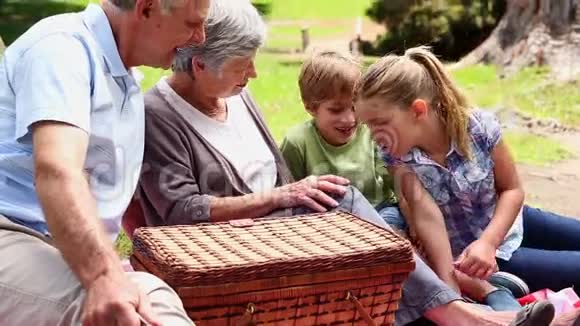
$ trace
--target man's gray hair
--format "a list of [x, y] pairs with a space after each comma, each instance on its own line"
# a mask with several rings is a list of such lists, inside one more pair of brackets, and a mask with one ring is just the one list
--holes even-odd
[[197, 57], [213, 71], [218, 71], [227, 60], [234, 57], [244, 57], [252, 54], [264, 44], [266, 36], [266, 26], [256, 8], [247, 0], [212, 0], [205, 28], [206, 34], [206, 42], [201, 45], [194, 45], [179, 49], [173, 63], [173, 71], [192, 72], [192, 58]]
[[[107, 0], [121, 10], [129, 10], [134, 9], [136, 1], [137, 0]], [[173, 8], [176, 7], [177, 3], [182, 3], [185, 1], [183, 0], [159, 0], [161, 5], [162, 10], [164, 14], [170, 14]]]

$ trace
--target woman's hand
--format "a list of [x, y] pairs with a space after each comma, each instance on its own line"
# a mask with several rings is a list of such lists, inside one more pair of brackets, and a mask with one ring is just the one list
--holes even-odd
[[498, 271], [498, 268], [495, 255], [496, 253], [496, 248], [491, 244], [481, 239], [479, 239], [470, 244], [463, 252], [455, 263], [455, 267], [462, 272], [469, 276], [485, 280], [489, 278], [494, 273]]
[[343, 196], [346, 192], [346, 186], [350, 183], [348, 179], [333, 175], [325, 175], [323, 176], [310, 176], [299, 181], [275, 189], [273, 195], [275, 205], [279, 208], [290, 208], [302, 206], [306, 206], [315, 211], [320, 212], [325, 212], [330, 208], [335, 208], [340, 204], [331, 196]]

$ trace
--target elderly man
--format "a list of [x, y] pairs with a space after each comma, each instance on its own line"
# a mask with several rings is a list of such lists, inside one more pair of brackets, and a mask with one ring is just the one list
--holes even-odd
[[0, 318], [1, 325], [139, 325], [144, 322], [153, 325], [191, 325], [176, 294], [160, 280], [148, 274], [124, 272], [111, 243], [119, 231], [120, 219], [134, 191], [141, 164], [144, 144], [144, 106], [142, 94], [129, 69], [140, 65], [169, 68], [178, 47], [203, 42], [205, 38], [203, 27], [210, 0], [107, 0], [101, 6], [89, 5], [84, 12], [50, 17], [37, 23], [6, 49], [0, 65]]

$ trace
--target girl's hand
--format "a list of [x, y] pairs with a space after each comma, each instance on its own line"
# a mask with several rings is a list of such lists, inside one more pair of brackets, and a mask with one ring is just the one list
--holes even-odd
[[495, 255], [496, 253], [496, 249], [492, 244], [480, 239], [475, 241], [466, 248], [454, 264], [457, 269], [469, 276], [481, 279], [486, 280], [494, 273], [498, 271], [498, 268]]

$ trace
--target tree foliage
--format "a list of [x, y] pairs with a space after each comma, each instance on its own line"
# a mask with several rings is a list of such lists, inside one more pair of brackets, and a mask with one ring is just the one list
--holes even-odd
[[367, 11], [367, 15], [372, 19], [385, 25], [387, 32], [375, 42], [373, 47], [365, 47], [371, 54], [380, 55], [390, 52], [401, 52], [410, 47], [427, 44], [432, 46], [436, 53], [450, 60], [456, 60], [474, 48], [487, 37], [505, 10], [505, 0], [375, 0], [372, 5]]

